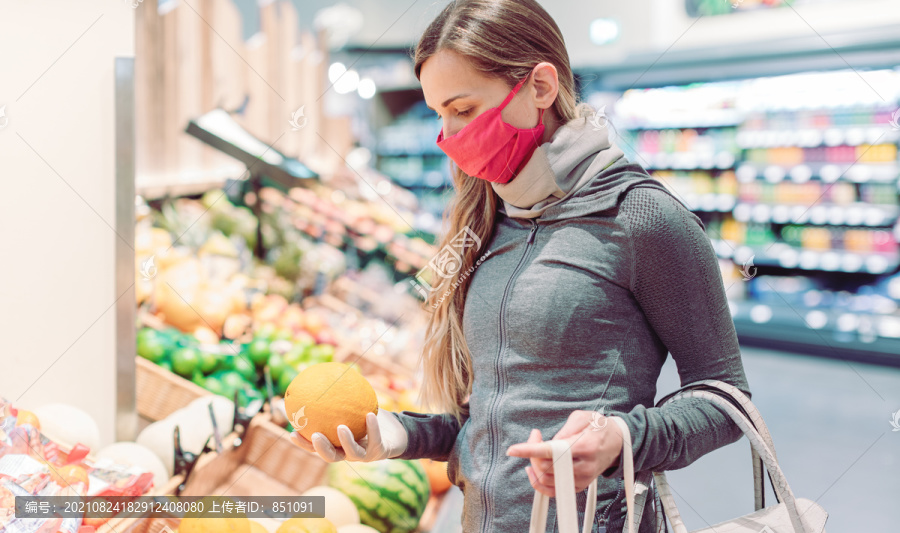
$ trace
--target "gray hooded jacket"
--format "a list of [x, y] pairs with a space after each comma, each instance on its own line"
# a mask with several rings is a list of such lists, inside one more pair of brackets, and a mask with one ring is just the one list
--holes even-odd
[[[505, 456], [508, 446], [526, 441], [532, 428], [540, 429], [546, 441], [559, 431], [573, 410], [589, 410], [622, 417], [632, 432], [635, 471], [682, 469], [709, 452], [738, 440], [742, 432], [723, 411], [701, 398], [681, 399], [656, 409], [657, 379], [668, 353], [675, 359], [682, 384], [704, 379], [722, 380], [750, 394], [717, 260], [701, 221], [638, 165], [620, 156], [598, 166], [597, 158], [609, 158], [607, 143], [574, 142], [562, 135], [541, 146], [558, 183], [580, 183], [576, 191], [544, 207], [537, 217], [506, 206], [499, 211], [494, 237], [479, 250], [491, 254], [473, 271], [463, 316], [464, 337], [473, 357], [474, 381], [467, 414], [461, 426], [451, 415], [398, 414], [409, 435], [409, 445], [402, 458], [429, 458], [448, 462], [448, 476], [465, 493], [463, 532], [520, 533], [528, 531], [533, 494], [525, 469], [528, 460]], [[598, 477], [598, 498], [593, 531], [622, 532], [626, 510], [620, 464]], [[648, 497], [639, 533], [656, 533], [656, 517]], [[556, 504], [551, 500], [547, 531], [556, 531]], [[577, 497], [581, 523], [585, 492]]]

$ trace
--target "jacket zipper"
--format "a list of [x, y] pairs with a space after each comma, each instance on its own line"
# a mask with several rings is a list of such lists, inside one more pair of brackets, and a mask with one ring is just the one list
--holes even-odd
[[494, 470], [493, 460], [499, 453], [499, 436], [496, 429], [495, 416], [495, 410], [503, 391], [505, 385], [501, 370], [501, 359], [503, 351], [504, 332], [504, 326], [503, 322], [505, 305], [510, 288], [530, 250], [530, 245], [534, 243], [535, 236], [538, 226], [536, 219], [530, 219], [532, 225], [525, 244], [525, 249], [507, 283], [501, 300], [498, 321], [498, 355], [495, 366], [498, 382], [498, 391], [492, 402], [489, 410], [488, 429], [492, 438], [491, 461], [488, 467], [488, 472], [482, 487], [482, 507], [485, 511], [483, 516], [482, 531], [488, 531], [487, 525], [488, 517], [493, 516], [492, 505], [493, 501], [488, 496], [488, 491]]

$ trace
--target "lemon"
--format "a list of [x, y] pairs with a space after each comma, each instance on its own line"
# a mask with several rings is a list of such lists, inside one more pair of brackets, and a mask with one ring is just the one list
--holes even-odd
[[337, 434], [337, 425], [346, 425], [352, 432], [354, 439], [358, 440], [366, 435], [366, 414], [378, 412], [378, 403], [376, 393], [368, 381], [346, 364], [329, 362], [313, 365], [302, 371], [293, 379], [285, 392], [285, 408], [292, 426], [309, 441], [315, 432], [323, 433], [334, 446], [341, 446]]

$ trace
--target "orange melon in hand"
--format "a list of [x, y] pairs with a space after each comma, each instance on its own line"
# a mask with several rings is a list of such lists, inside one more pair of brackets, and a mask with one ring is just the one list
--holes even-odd
[[285, 407], [289, 420], [294, 428], [307, 440], [311, 440], [313, 434], [319, 432], [325, 435], [334, 446], [341, 446], [337, 433], [337, 425], [346, 425], [352, 432], [354, 439], [358, 440], [366, 435], [366, 415], [371, 412], [377, 414], [378, 408], [377, 396], [371, 385], [356, 370], [346, 364], [330, 362], [313, 365], [302, 371], [292, 381], [285, 392]]

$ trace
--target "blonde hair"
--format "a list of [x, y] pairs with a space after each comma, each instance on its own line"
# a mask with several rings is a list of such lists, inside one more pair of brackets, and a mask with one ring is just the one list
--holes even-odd
[[[457, 0], [450, 3], [425, 30], [416, 47], [414, 57], [416, 76], [420, 76], [422, 65], [440, 50], [451, 50], [465, 57], [474, 68], [488, 76], [504, 80], [511, 89], [539, 63], [547, 61], [556, 67], [559, 79], [559, 92], [551, 111], [560, 122], [565, 123], [585, 113], [577, 103], [574, 78], [562, 33], [548, 13], [535, 0]], [[426, 302], [426, 308], [433, 310], [429, 318], [422, 357], [424, 376], [422, 396], [426, 402], [459, 418], [464, 413], [462, 407], [471, 392], [473, 377], [472, 357], [466, 344], [463, 329], [463, 312], [471, 277], [468, 272], [486, 251], [473, 246], [463, 249], [460, 268], [452, 277], [436, 280]], [[488, 181], [470, 177], [454, 166], [453, 184], [456, 193], [444, 215], [444, 226], [447, 232], [439, 242], [439, 250], [448, 245], [466, 226], [481, 239], [482, 249], [492, 238], [499, 199]]]

